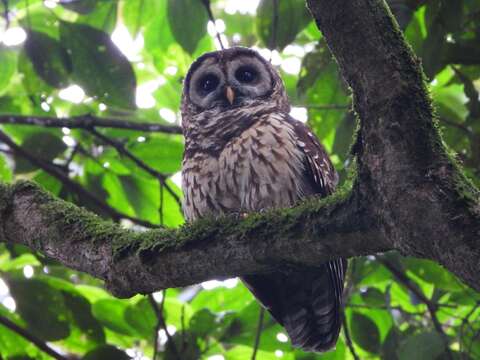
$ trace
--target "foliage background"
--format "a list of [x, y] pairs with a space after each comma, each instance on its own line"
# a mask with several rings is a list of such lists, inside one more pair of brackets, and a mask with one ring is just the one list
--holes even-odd
[[[126, 121], [160, 123], [174, 130], [180, 122], [179, 109], [182, 80], [191, 62], [200, 54], [218, 48], [219, 43], [255, 47], [281, 71], [297, 119], [307, 121], [324, 143], [343, 180], [350, 163], [349, 148], [356, 120], [350, 109], [352, 100], [323, 39], [300, 0], [225, 1], [185, 0], [135, 0], [113, 1], [73, 0], [3, 0], [0, 6], [0, 106], [0, 128], [17, 146], [0, 144], [0, 181], [33, 179], [54, 194], [133, 228], [163, 224], [172, 228], [184, 223], [177, 198], [183, 141], [180, 135], [96, 126], [82, 128], [30, 126], [14, 124], [24, 116], [84, 119], [88, 116]], [[213, 281], [195, 286], [121, 300], [108, 295], [100, 281], [71, 270], [19, 246], [0, 244], [0, 359], [52, 359], [35, 345], [45, 344], [61, 358], [104, 359], [151, 359], [158, 341], [158, 359], [250, 359], [255, 352], [256, 359], [480, 359], [480, 296], [433, 262], [403, 257], [397, 254], [351, 259], [348, 275], [345, 318], [347, 326], [334, 351], [319, 356], [292, 349], [282, 330], [267, 313], [261, 323], [259, 306], [238, 280]], [[422, 61], [445, 141], [463, 164], [469, 177], [480, 186], [480, 0], [389, 0], [389, 4], [409, 43]], [[14, 329], [9, 320], [27, 331], [27, 338]]]

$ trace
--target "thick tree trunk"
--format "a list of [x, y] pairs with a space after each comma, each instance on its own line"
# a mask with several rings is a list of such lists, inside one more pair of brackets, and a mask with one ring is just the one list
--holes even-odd
[[362, 198], [372, 215], [376, 219], [386, 241], [406, 255], [429, 258], [441, 264], [478, 290], [480, 289], [479, 265], [480, 253], [480, 216], [479, 193], [464, 176], [444, 145], [438, 132], [420, 64], [405, 41], [383, 0], [308, 0], [308, 5], [314, 17], [339, 65], [345, 79], [351, 87], [354, 95], [354, 107], [360, 118], [360, 128], [355, 149], [358, 161], [358, 184]]
[[139, 292], [150, 292], [163, 288], [187, 285], [215, 277], [233, 276], [272, 270], [281, 267], [317, 264], [333, 257], [371, 254], [395, 248], [406, 255], [429, 258], [443, 265], [475, 289], [480, 290], [479, 264], [480, 254], [480, 216], [479, 193], [465, 178], [443, 144], [435, 125], [433, 113], [419, 63], [408, 46], [383, 0], [307, 0], [308, 5], [354, 93], [354, 107], [360, 118], [360, 125], [353, 151], [357, 160], [357, 172], [353, 185], [326, 199], [313, 199], [295, 208], [251, 215], [245, 219], [206, 219], [176, 230], [153, 230], [145, 232], [133, 232], [102, 220], [90, 213], [48, 195], [31, 183], [0, 185], [0, 238], [6, 241], [24, 244], [62, 262], [67, 266], [89, 273], [106, 281], [108, 287], [118, 296], [129, 296]]

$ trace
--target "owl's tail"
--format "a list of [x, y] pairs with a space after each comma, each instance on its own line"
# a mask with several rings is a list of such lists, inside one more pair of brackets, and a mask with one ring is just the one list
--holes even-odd
[[335, 346], [341, 326], [342, 296], [344, 279], [347, 263], [345, 259], [339, 259], [327, 263], [319, 267], [306, 270], [285, 273], [277, 273], [245, 276], [243, 281], [255, 296], [281, 325], [285, 327], [293, 345], [307, 351], [324, 352]]

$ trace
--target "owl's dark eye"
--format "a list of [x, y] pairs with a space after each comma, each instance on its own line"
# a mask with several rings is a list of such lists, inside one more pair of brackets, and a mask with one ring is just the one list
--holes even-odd
[[203, 77], [202, 77], [198, 83], [198, 88], [204, 93], [209, 93], [215, 90], [217, 87], [219, 83], [219, 79], [216, 75], [210, 74], [208, 74]]
[[243, 66], [236, 70], [235, 74], [235, 78], [239, 81], [243, 83], [250, 83], [257, 79], [258, 74], [257, 71], [253, 68], [249, 66]]

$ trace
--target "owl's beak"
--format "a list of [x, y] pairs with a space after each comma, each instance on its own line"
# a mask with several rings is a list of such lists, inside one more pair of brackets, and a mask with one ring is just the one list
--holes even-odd
[[233, 104], [235, 98], [235, 94], [233, 90], [230, 86], [227, 86], [225, 90], [225, 94], [228, 101], [229, 101], [230, 105], [234, 105]]

